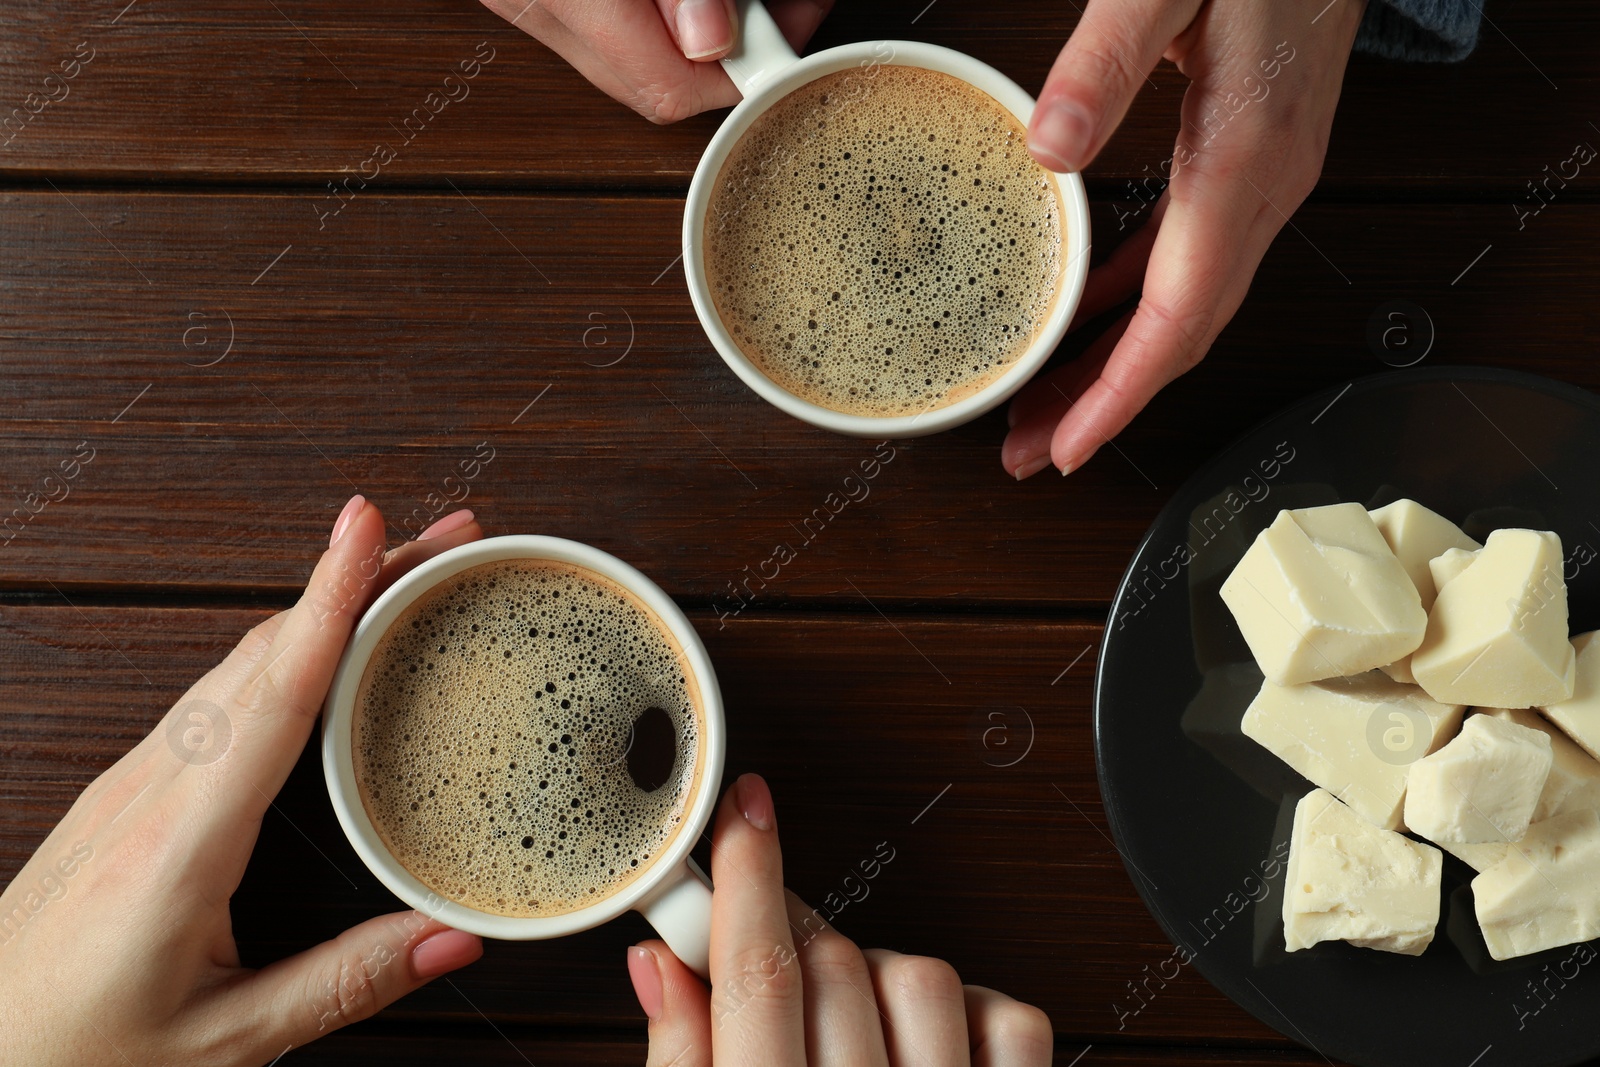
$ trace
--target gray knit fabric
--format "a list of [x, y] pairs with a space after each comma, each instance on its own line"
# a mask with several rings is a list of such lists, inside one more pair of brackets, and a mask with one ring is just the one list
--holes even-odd
[[1480, 0], [1370, 0], [1355, 43], [1356, 50], [1394, 59], [1431, 62], [1453, 62], [1466, 58], [1476, 45], [1483, 10]]

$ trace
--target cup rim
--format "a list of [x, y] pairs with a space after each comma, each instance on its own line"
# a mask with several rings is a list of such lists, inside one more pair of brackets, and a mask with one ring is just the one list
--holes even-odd
[[[710, 820], [718, 800], [725, 753], [725, 724], [720, 691], [710, 658], [688, 618], [657, 584], [627, 563], [593, 546], [546, 535], [510, 535], [482, 539], [451, 549], [417, 566], [390, 586], [360, 619], [344, 651], [325, 702], [321, 743], [324, 773], [334, 811], [349, 842], [375, 877], [407, 905], [454, 928], [496, 939], [527, 940], [554, 938], [592, 928], [643, 904], [681, 868]], [[351, 750], [351, 731], [356, 695], [379, 638], [419, 597], [455, 575], [478, 565], [512, 559], [547, 560], [575, 565], [599, 574], [634, 594], [667, 627], [682, 650], [699, 694], [703, 725], [700, 784], [671, 842], [646, 871], [621, 891], [589, 906], [555, 916], [521, 917], [497, 915], [448, 900], [417, 878], [390, 852], [370, 820], [356, 785]]]
[[764, 111], [806, 83], [853, 66], [874, 63], [918, 67], [952, 75], [993, 97], [1027, 128], [1035, 105], [1033, 97], [999, 70], [965, 53], [929, 43], [904, 41], [867, 41], [833, 47], [802, 58], [762, 84], [733, 109], [714, 134], [696, 168], [685, 205], [682, 239], [683, 260], [688, 289], [700, 324], [720, 356], [742, 381], [775, 407], [810, 424], [845, 435], [881, 439], [909, 438], [940, 432], [974, 420], [1008, 400], [1048, 361], [1066, 332], [1082, 296], [1088, 273], [1091, 238], [1087, 196], [1079, 173], [1044, 172], [1055, 182], [1066, 231], [1058, 288], [1052, 308], [1034, 342], [1001, 374], [984, 388], [949, 405], [915, 415], [869, 416], [838, 411], [802, 398], [768, 377], [734, 342], [710, 298], [703, 261], [703, 228], [715, 182], [734, 144]]

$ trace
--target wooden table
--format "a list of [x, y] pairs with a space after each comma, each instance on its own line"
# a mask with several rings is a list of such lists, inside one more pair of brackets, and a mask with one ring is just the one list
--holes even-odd
[[[488, 441], [496, 457], [466, 489], [488, 532], [544, 532], [591, 542], [640, 566], [692, 613], [720, 670], [732, 725], [727, 776], [758, 769], [774, 783], [792, 886], [811, 901], [852, 897], [836, 922], [857, 941], [949, 958], [966, 980], [1000, 987], [1050, 1012], [1060, 1064], [1313, 1064], [1325, 1061], [1245, 1015], [1189, 969], [1122, 1025], [1114, 1007], [1171, 948], [1140, 903], [1107, 833], [1092, 763], [1091, 691], [1104, 614], [1127, 559], [1160, 505], [1205, 457], [1255, 421], [1310, 390], [1387, 369], [1365, 338], [1375, 311], [1400, 298], [1425, 308], [1436, 333], [1427, 361], [1512, 365], [1595, 388], [1600, 209], [1588, 171], [1518, 227], [1530, 183], [1600, 135], [1597, 9], [1574, 1], [1496, 5], [1472, 61], [1442, 68], [1354, 60], [1320, 189], [1269, 253], [1248, 302], [1200, 369], [1176, 383], [1083, 472], [1014, 484], [999, 467], [1002, 413], [938, 437], [898, 443], [869, 492], [808, 536], [800, 527], [874, 448], [781, 417], [733, 378], [698, 329], [677, 263], [682, 194], [717, 115], [658, 130], [599, 95], [546, 51], [469, 1], [35, 0], [0, 13], [0, 114], [21, 103], [64, 58], [92, 56], [54, 101], [0, 149], [0, 439], [7, 513], [85, 440], [96, 453], [68, 499], [48, 505], [0, 549], [0, 878], [11, 878], [71, 802], [258, 618], [293, 601], [344, 500], [359, 489], [382, 506], [402, 538], [459, 462]], [[624, 947], [647, 934], [635, 915], [560, 943], [492, 944], [481, 963], [282, 1063], [641, 1064], [645, 1029], [624, 968]], [[344, 841], [309, 753], [283, 792], [234, 905], [245, 961], [276, 959], [394, 905]], [[1076, 5], [843, 0], [815, 44], [907, 36], [970, 50], [1035, 90], [1074, 23]], [[1183, 79], [1164, 67], [1089, 177], [1100, 248], [1115, 245], [1117, 212], [1136, 205], [1127, 183], [1170, 154]], [[472, 56], [489, 55], [470, 91], [405, 139], [401, 120]], [[729, 594], [782, 542], [799, 556], [743, 608]], [[401, 148], [358, 195], [336, 198], [327, 184], [362, 165], [380, 142]], [[883, 841], [897, 857], [865, 889], [849, 876]]]

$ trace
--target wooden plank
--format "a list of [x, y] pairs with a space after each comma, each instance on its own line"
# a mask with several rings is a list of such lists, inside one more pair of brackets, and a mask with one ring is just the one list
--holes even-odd
[[625, 1040], [609, 1033], [574, 1038], [538, 1030], [518, 1030], [497, 1034], [490, 1024], [480, 1019], [476, 1028], [467, 1023], [458, 1027], [392, 1030], [381, 1021], [368, 1022], [332, 1034], [288, 1053], [278, 1062], [284, 1067], [312, 1067], [322, 1064], [339, 1067], [355, 1062], [382, 1063], [391, 1067], [429, 1067], [442, 1063], [460, 1063], [483, 1067], [569, 1067], [636, 1067], [646, 1061], [647, 1047], [642, 1030], [634, 1040]]
[[[948, 434], [885, 446], [833, 436], [777, 413], [736, 380], [704, 340], [678, 268], [678, 203], [646, 198], [422, 195], [357, 199], [320, 234], [307, 195], [43, 192], [0, 195], [0, 353], [0, 515], [14, 517], [0, 555], [0, 585], [43, 592], [177, 588], [290, 595], [344, 500], [359, 489], [386, 508], [396, 539], [414, 533], [448, 496], [477, 509], [491, 532], [549, 532], [595, 543], [637, 564], [675, 595], [733, 617], [748, 603], [942, 607], [949, 605], [1099, 610], [1159, 506], [1207, 456], [1271, 412], [1317, 388], [1388, 368], [1367, 348], [1367, 322], [1388, 301], [1408, 297], [1430, 312], [1437, 335], [1428, 363], [1505, 363], [1597, 388], [1600, 364], [1572, 356], [1594, 348], [1600, 206], [1558, 200], [1519, 231], [1509, 205], [1323, 205], [1306, 210], [1271, 250], [1246, 305], [1201, 368], [1169, 387], [1124, 436], [1066, 482], [1044, 474], [1018, 486], [999, 467], [1003, 412]], [[69, 485], [46, 481], [79, 454], [94, 458]]]
[[[548, 51], [469, 0], [420, 0], [377, 6], [353, 0], [218, 1], [201, 9], [167, 0], [96, 0], [91, 4], [46, 0], [0, 13], [0, 116], [41, 108], [37, 117], [0, 136], [0, 171], [16, 179], [145, 180], [155, 175], [197, 180], [325, 182], [359, 166], [383, 142], [399, 153], [380, 178], [385, 188], [454, 181], [471, 185], [684, 188], [717, 116], [702, 117], [672, 129], [655, 129], [597, 92]], [[1584, 103], [1600, 97], [1600, 79], [1587, 46], [1600, 28], [1600, 13], [1577, 0], [1545, 0], [1496, 11], [1472, 60], [1460, 65], [1401, 65], [1358, 56], [1348, 81], [1327, 167], [1326, 188], [1492, 189], [1511, 196], [1595, 135]], [[963, 49], [995, 65], [1035, 93], [1076, 21], [1078, 6], [1025, 3], [970, 5], [894, 2], [841, 4], [818, 35], [817, 47], [865, 39], [912, 38]], [[1092, 175], [1112, 196], [1170, 156], [1185, 78], [1162, 63]], [[410, 139], [397, 128], [484, 41], [494, 59]], [[44, 82], [82, 45], [95, 57], [69, 81]], [[29, 93], [56, 95], [59, 103], [28, 102]]]
[[[617, 1038], [573, 1039], [558, 1033], [512, 1027], [497, 1036], [486, 1023], [422, 1029], [394, 1027], [380, 1021], [341, 1031], [288, 1054], [280, 1062], [286, 1067], [311, 1067], [320, 1063], [340, 1067], [357, 1059], [399, 1067], [428, 1067], [441, 1062], [471, 1063], [477, 1067], [524, 1067], [530, 1062], [545, 1067], [635, 1067], [645, 1061], [646, 1049], [642, 1032], [633, 1042]], [[1210, 1067], [1326, 1067], [1333, 1062], [1308, 1051], [1296, 1050], [1138, 1046], [1092, 1044], [1061, 1035], [1057, 1041], [1055, 1062], [1062, 1067], [1167, 1067], [1176, 1063]]]
[[[774, 785], [789, 882], [803, 897], [833, 909], [836, 926], [861, 942], [947, 958], [968, 981], [1001, 988], [1047, 1009], [1060, 1033], [1090, 1041], [1288, 1045], [1233, 1006], [1189, 967], [1133, 1018], [1119, 1018], [1112, 1004], [1172, 951], [1139, 901], [1107, 835], [1094, 775], [1089, 710], [1098, 627], [1003, 618], [967, 619], [825, 615], [748, 617], [723, 630], [703, 612], [695, 618], [718, 668], [731, 722], [727, 776], [759, 769]], [[261, 612], [201, 608], [8, 606], [0, 609], [0, 771], [9, 801], [0, 808], [0, 882], [10, 879], [86, 784], [128, 748]], [[261, 840], [232, 909], [244, 959], [257, 964], [289, 954], [395, 905], [352, 852], [333, 818], [314, 751], [303, 758], [263, 826]], [[492, 943], [483, 961], [454, 979], [419, 992], [391, 1011], [393, 1019], [479, 1021], [462, 996], [493, 1019], [523, 1025], [638, 1027], [639, 1015], [623, 963], [625, 946], [648, 935], [642, 919], [632, 916], [555, 943]], [[887, 844], [894, 857], [865, 882], [859, 864]], [[291, 892], [298, 902], [292, 922], [284, 919], [281, 902]]]

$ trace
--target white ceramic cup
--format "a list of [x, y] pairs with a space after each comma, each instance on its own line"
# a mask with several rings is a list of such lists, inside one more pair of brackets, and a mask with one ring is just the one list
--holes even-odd
[[[708, 824], [717, 802], [725, 755], [725, 726], [719, 689], [708, 654], [687, 618], [658, 586], [630, 565], [598, 549], [568, 540], [543, 536], [503, 536], [476, 541], [445, 552], [410, 571], [384, 592], [360, 620], [339, 664], [324, 709], [322, 751], [325, 774], [334, 810], [353, 847], [376, 877], [406, 904], [452, 927], [490, 938], [521, 940], [553, 938], [593, 928], [632, 909], [642, 913], [680, 959], [703, 977], [708, 974], [711, 893], [709, 880], [689, 854]], [[511, 917], [487, 913], [443, 898], [409, 872], [388, 849], [369, 818], [353, 770], [351, 732], [355, 703], [365, 670], [383, 634], [422, 595], [473, 566], [513, 559], [553, 560], [590, 570], [631, 592], [669, 630], [680, 649], [701, 710], [699, 774], [676, 836], [646, 870], [620, 891], [588, 907], [550, 917]]]
[[775, 383], [741, 350], [722, 321], [711, 295], [704, 262], [704, 228], [713, 189], [732, 148], [760, 115], [778, 101], [815, 78], [855, 68], [866, 85], [879, 65], [902, 65], [938, 71], [963, 80], [997, 100], [1026, 128], [1036, 103], [1027, 92], [997, 70], [963, 53], [924, 43], [900, 41], [864, 42], [834, 47], [800, 59], [790, 47], [760, 0], [739, 0], [739, 40], [723, 65], [744, 97], [714, 135], [697, 168], [686, 203], [683, 233], [683, 260], [691, 298], [706, 333], [726, 363], [749, 386], [776, 407], [811, 424], [843, 434], [884, 440], [932, 434], [969, 422], [1005, 402], [1031, 378], [1048, 359], [1064, 335], [1079, 302], [1088, 272], [1090, 235], [1087, 198], [1079, 174], [1052, 174], [1063, 210], [1062, 269], [1052, 310], [1032, 344], [1009, 368], [986, 387], [951, 404], [911, 416], [876, 417], [840, 412], [808, 401]]

